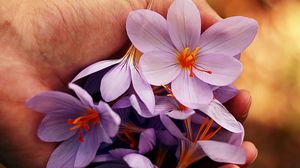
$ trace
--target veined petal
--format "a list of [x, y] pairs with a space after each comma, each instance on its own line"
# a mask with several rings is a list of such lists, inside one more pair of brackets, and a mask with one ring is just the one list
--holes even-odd
[[150, 84], [149, 84], [143, 79], [141, 75], [143, 75], [132, 65], [130, 66], [131, 72], [132, 84], [135, 91], [139, 97], [144, 103], [146, 107], [147, 107], [149, 111], [154, 111], [155, 105], [155, 100], [153, 91]]
[[26, 104], [29, 108], [35, 111], [39, 112], [52, 114], [53, 113], [67, 113], [65, 114], [72, 113], [80, 113], [84, 111], [86, 107], [77, 99], [72, 96], [62, 92], [54, 91], [47, 91], [49, 92], [44, 92], [37, 95], [36, 95], [27, 101]]
[[138, 150], [139, 148], [139, 153], [143, 154], [149, 152], [153, 149], [156, 144], [156, 137], [155, 132], [153, 128], [149, 128], [141, 132], [139, 141]]
[[98, 130], [102, 128], [95, 126], [93, 126], [93, 128], [92, 126], [87, 134], [85, 134], [84, 141], [80, 143], [76, 157], [75, 163], [75, 167], [84, 167], [91, 163], [94, 159], [96, 155], [96, 153], [99, 147], [101, 142], [100, 140], [101, 140], [100, 136], [103, 136], [99, 134]]
[[189, 47], [193, 50], [195, 48], [200, 36], [201, 30], [201, 19], [200, 14], [196, 6], [193, 2], [192, 0], [174, 0], [170, 7], [168, 11], [167, 17], [168, 29], [170, 37], [173, 43], [179, 51], [182, 51], [184, 48]]
[[73, 83], [78, 80], [82, 78], [92, 74], [99, 71], [116, 64], [121, 62], [122, 60], [123, 59], [119, 59], [115, 60], [105, 60], [97, 62], [89, 66], [81, 71], [81, 72], [70, 82]]
[[72, 83], [69, 83], [69, 88], [72, 89], [83, 103], [88, 106], [91, 107], [94, 105], [92, 97], [89, 94], [89, 93], [77, 85]]
[[126, 23], [126, 28], [128, 36], [131, 41], [135, 47], [143, 53], [155, 50], [167, 51], [167, 52], [175, 50], [174, 49], [172, 45], [172, 43], [167, 30], [167, 24], [166, 20], [162, 16], [157, 13], [153, 11], [144, 9], [140, 9], [129, 13]]
[[48, 142], [58, 142], [63, 141], [75, 135], [76, 131], [71, 130], [69, 129], [73, 126], [69, 124], [68, 125], [67, 120], [68, 120], [70, 115], [69, 115], [62, 113], [63, 114], [58, 114], [46, 115], [43, 119], [38, 129], [38, 137], [42, 140]]
[[107, 103], [116, 99], [120, 96], [127, 91], [131, 83], [130, 68], [126, 60], [124, 60], [124, 61], [114, 67], [109, 71], [105, 74], [101, 81], [100, 91], [103, 98]]
[[234, 117], [220, 102], [215, 99], [213, 99], [209, 105], [201, 107], [198, 109], [207, 115], [211, 118], [218, 124], [227, 130], [231, 132], [238, 133], [242, 132], [242, 130], [239, 123]]
[[121, 122], [121, 120], [120, 116], [111, 109], [108, 104], [101, 101], [100, 101], [97, 107], [98, 111], [99, 109], [100, 115], [101, 121], [100, 121], [103, 126], [103, 127], [105, 131], [109, 137], [114, 137], [117, 133], [119, 129], [119, 126]]
[[208, 140], [204, 140], [202, 141], [198, 141], [197, 144], [201, 146], [202, 149], [206, 154], [209, 158], [215, 161], [224, 163], [243, 164], [245, 164], [246, 160], [246, 154], [244, 150], [239, 146], [236, 146], [232, 145], [222, 142], [212, 141]]
[[156, 166], [152, 164], [150, 160], [146, 157], [140, 154], [139, 154], [131, 153], [133, 154], [129, 154], [123, 157], [124, 161], [132, 168], [141, 168], [141, 166], [142, 165], [143, 165], [142, 167], [145, 168], [155, 168]]
[[79, 145], [78, 136], [74, 136], [66, 141], [62, 142], [54, 151], [51, 155], [49, 159], [47, 164], [47, 168], [55, 168], [70, 167], [74, 167], [75, 159], [76, 155]]
[[141, 70], [145, 78], [150, 84], [158, 86], [167, 84], [173, 81], [179, 74], [181, 70], [181, 69], [178, 64], [176, 58], [176, 53], [172, 53], [160, 51], [151, 51], [153, 52], [148, 52], [143, 54], [139, 62]]
[[201, 36], [199, 45], [200, 49], [200, 54], [201, 56], [209, 54], [220, 54], [230, 56], [234, 56], [240, 54], [243, 50], [247, 48], [254, 39], [257, 32], [258, 28], [257, 22], [253, 19], [248, 18], [239, 16], [231, 17], [222, 20], [208, 28]]
[[189, 110], [173, 110], [170, 112], [165, 114], [172, 118], [180, 120], [182, 120], [186, 119], [192, 115], [195, 114], [195, 111], [191, 109], [187, 109]]
[[236, 95], [237, 95], [238, 91], [239, 90], [234, 87], [235, 86], [229, 85], [230, 86], [225, 86], [217, 88], [213, 93], [214, 93], [214, 97], [219, 101], [222, 103], [226, 102], [231, 99]]
[[130, 97], [130, 101], [132, 106], [140, 116], [147, 118], [150, 118], [158, 115], [160, 114], [155, 111], [149, 111], [148, 109], [140, 99], [134, 95], [131, 95]]
[[211, 101], [213, 97], [213, 93], [209, 85], [203, 82], [196, 77], [190, 77], [188, 71], [182, 71], [180, 75], [172, 82], [171, 87], [173, 93], [176, 99], [182, 104], [190, 108], [195, 109], [199, 107], [200, 105], [207, 104]]
[[203, 81], [212, 85], [221, 86], [225, 86], [230, 84], [234, 82], [242, 72], [242, 64], [235, 58], [222, 55], [217, 55], [209, 54], [207, 55], [198, 57], [196, 65], [199, 69], [204, 69], [212, 71], [212, 73], [211, 74], [204, 72], [199, 71], [195, 69], [194, 71], [193, 71], [196, 76]]

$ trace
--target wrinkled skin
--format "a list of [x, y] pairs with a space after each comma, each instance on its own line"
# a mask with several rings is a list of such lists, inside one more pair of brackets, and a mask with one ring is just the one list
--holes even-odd
[[[97, 0], [74, 1], [68, 0], [30, 0], [26, 1], [18, 0], [0, 0], [0, 105], [0, 162], [10, 168], [12, 167], [25, 168], [25, 167], [36, 168], [45, 167], [49, 156], [56, 144], [41, 142], [36, 135], [38, 125], [42, 115], [26, 108], [25, 101], [32, 96], [42, 91], [51, 90], [67, 90], [67, 84], [81, 69], [94, 62], [108, 58], [119, 51], [128, 41], [125, 30], [125, 23], [127, 15], [132, 9], [145, 8], [148, 3], [144, 0], [121, 0], [123, 1]], [[241, 91], [234, 99], [230, 101], [227, 105], [234, 115], [240, 120], [244, 120], [250, 107], [251, 99], [249, 93], [245, 91]], [[220, 19], [214, 11], [209, 7], [205, 1], [195, 0], [202, 13], [203, 27], [205, 29], [215, 22]], [[250, 164], [255, 159], [257, 151], [253, 144], [246, 141], [243, 145], [247, 152], [247, 164]], [[153, 10], [158, 11], [165, 16], [171, 0], [155, 0]], [[237, 165], [225, 165], [231, 168]]]

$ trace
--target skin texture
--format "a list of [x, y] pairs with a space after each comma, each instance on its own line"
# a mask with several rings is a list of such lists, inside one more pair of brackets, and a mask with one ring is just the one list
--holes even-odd
[[[45, 167], [48, 159], [56, 144], [41, 142], [36, 135], [38, 124], [43, 116], [26, 108], [25, 103], [27, 99], [40, 92], [50, 90], [57, 90], [66, 91], [67, 83], [83, 68], [90, 64], [116, 55], [128, 41], [125, 30], [125, 23], [128, 13], [134, 9], [145, 8], [147, 4], [146, 0], [107, 1], [101, 0], [87, 0], [83, 1], [71, 0], [29, 0], [25, 1], [19, 0], [0, 0], [0, 104], [0, 162], [9, 167], [27, 168], [25, 167], [36, 168]], [[248, 113], [251, 101], [251, 97], [247, 91], [242, 91], [232, 100], [226, 104], [239, 121], [244, 121]], [[195, 0], [202, 13], [203, 30], [221, 18], [211, 9], [205, 1]], [[243, 145], [247, 152], [247, 165], [253, 162], [257, 154], [256, 146], [246, 141]], [[172, 0], [155, 0], [152, 9], [164, 15]], [[236, 167], [236, 165], [225, 165], [229, 167]]]

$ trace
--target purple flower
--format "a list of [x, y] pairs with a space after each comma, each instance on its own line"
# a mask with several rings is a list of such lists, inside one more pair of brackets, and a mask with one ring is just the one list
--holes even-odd
[[106, 160], [110, 162], [108, 162], [97, 167], [95, 168], [111, 168], [115, 167], [122, 168], [127, 168], [128, 166], [131, 168], [157, 168], [148, 158], [140, 154], [134, 153], [135, 152], [131, 152], [129, 153], [123, 153], [125, 154], [122, 158], [118, 158], [123, 161], [114, 161]]
[[120, 59], [116, 60], [108, 60], [100, 61], [89, 66], [80, 72], [72, 81], [72, 83], [82, 78], [92, 74], [103, 70], [109, 67], [113, 67], [102, 77], [100, 87], [100, 92], [103, 98], [106, 102], [110, 102], [118, 98], [127, 91], [132, 84], [134, 91], [145, 104], [150, 111], [154, 111], [154, 95], [151, 86], [143, 78], [139, 71], [137, 64], [139, 57], [135, 48], [132, 45], [128, 50], [126, 54]]
[[128, 167], [135, 168], [141, 168], [141, 165], [144, 168], [157, 168], [157, 166], [153, 165], [150, 160], [146, 157], [142, 155], [133, 153], [131, 154], [129, 154], [123, 157], [124, 161], [130, 166]]
[[91, 96], [84, 90], [78, 86], [70, 83], [69, 86], [76, 94], [80, 100], [79, 100], [74, 97], [64, 93], [55, 91], [52, 91], [41, 93], [28, 100], [27, 106], [33, 110], [44, 113], [46, 115], [39, 126], [38, 133], [38, 137], [42, 140], [48, 142], [59, 142], [63, 141], [55, 150], [51, 155], [47, 165], [49, 168], [72, 167], [85, 167], [93, 160], [99, 147], [102, 142], [111, 143], [111, 138], [117, 134], [120, 122], [120, 117], [105, 103], [100, 101], [97, 105], [94, 104]]
[[141, 58], [139, 63], [145, 78], [150, 84], [158, 86], [170, 83], [175, 97], [181, 103], [186, 106], [192, 108], [197, 108], [202, 104], [207, 104], [213, 99], [213, 92], [209, 85], [221, 86], [225, 86], [235, 81], [240, 74], [242, 69], [242, 65], [234, 56], [239, 54], [251, 43], [255, 36], [257, 31], [257, 24], [255, 20], [244, 17], [231, 17], [223, 20], [213, 25], [201, 34], [201, 25], [200, 14], [194, 3], [190, 0], [174, 0], [168, 11], [167, 20], [157, 13], [149, 10], [142, 9], [131, 12], [128, 17], [126, 25], [127, 33], [135, 47], [144, 53]]
[[[195, 162], [201, 159], [206, 156], [215, 161], [225, 163], [244, 164], [246, 160], [246, 155], [244, 150], [241, 146], [244, 138], [244, 131], [243, 127], [239, 122], [239, 128], [241, 131], [237, 133], [232, 133], [227, 130], [223, 129], [211, 119], [207, 117], [200, 115], [196, 114], [193, 116], [199, 118], [191, 123], [189, 128], [185, 127], [185, 128], [190, 130], [191, 135], [180, 139], [181, 139], [180, 146], [178, 147], [177, 156], [179, 158], [178, 167], [186, 167]], [[175, 131], [177, 133], [181, 131], [174, 125], [172, 135]]]
[[[137, 112], [141, 116], [147, 118], [156, 116], [160, 115], [161, 121], [170, 132], [176, 133], [169, 121], [171, 121], [168, 117], [179, 120], [186, 120], [190, 118], [194, 119], [193, 115], [196, 113], [203, 113], [211, 118], [218, 124], [229, 131], [237, 133], [242, 131], [238, 121], [234, 117], [217, 99], [214, 99], [208, 104], [201, 105], [198, 109], [192, 109], [187, 107], [183, 105], [173, 96], [173, 91], [167, 86], [163, 86], [168, 92], [170, 96], [155, 96], [156, 102], [154, 113], [150, 113], [142, 102], [134, 95], [130, 96], [130, 101], [133, 107]], [[223, 99], [231, 97], [232, 94], [224, 94]], [[220, 87], [219, 89], [228, 88], [226, 87]], [[177, 137], [180, 137], [181, 134], [177, 134]]]

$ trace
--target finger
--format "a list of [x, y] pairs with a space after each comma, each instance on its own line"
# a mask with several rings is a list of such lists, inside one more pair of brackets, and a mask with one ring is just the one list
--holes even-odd
[[242, 145], [243, 149], [244, 148], [246, 152], [246, 164], [240, 167], [245, 168], [246, 168], [246, 167], [254, 162], [257, 157], [258, 153], [258, 151], [254, 144], [253, 143], [248, 141], [244, 141]]
[[199, 10], [200, 10], [201, 16], [202, 31], [206, 30], [209, 27], [215, 23], [221, 20], [222, 19], [216, 12], [206, 1], [207, 0], [197, 0], [193, 1], [195, 2]]
[[235, 117], [238, 121], [243, 122], [244, 122], [247, 117], [249, 109], [250, 109], [251, 103], [251, 97], [250, 93], [246, 90], [240, 90], [238, 94], [233, 98], [232, 99], [225, 103], [225, 105], [228, 109]]

